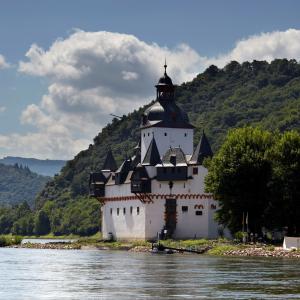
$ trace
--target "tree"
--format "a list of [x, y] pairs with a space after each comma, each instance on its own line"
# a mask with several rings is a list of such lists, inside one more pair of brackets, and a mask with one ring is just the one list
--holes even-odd
[[44, 235], [49, 233], [51, 229], [50, 224], [49, 218], [46, 212], [42, 210], [40, 210], [37, 214], [35, 218], [34, 229], [35, 234], [40, 235]]
[[11, 215], [11, 214], [6, 213], [8, 214], [1, 215], [0, 218], [0, 234], [6, 234], [10, 233], [12, 225], [13, 225], [13, 219]]
[[[276, 220], [275, 225], [287, 226], [289, 235], [299, 236], [300, 232], [300, 134], [295, 131], [290, 131], [282, 134], [280, 138], [276, 142], [270, 154], [270, 158], [273, 166], [272, 197], [271, 207], [268, 212], [273, 216], [273, 220]], [[279, 216], [275, 218], [274, 216]]]
[[219, 202], [221, 207], [218, 213], [218, 220], [225, 225], [233, 232], [240, 230], [242, 225], [242, 216], [248, 214], [249, 228], [252, 232], [259, 232], [264, 224], [264, 212], [268, 205], [269, 194], [268, 183], [271, 177], [271, 164], [267, 157], [266, 153], [271, 147], [274, 140], [270, 132], [256, 128], [248, 127], [230, 130], [217, 155], [213, 157], [208, 167], [208, 174], [205, 180], [207, 191], [212, 193]]
[[34, 223], [33, 216], [30, 214], [27, 215], [20, 218], [16, 221], [14, 223], [11, 230], [12, 233], [18, 235], [32, 235], [33, 233], [34, 227]]

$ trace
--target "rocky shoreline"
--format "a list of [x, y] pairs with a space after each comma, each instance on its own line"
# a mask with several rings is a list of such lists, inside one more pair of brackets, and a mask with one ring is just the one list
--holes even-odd
[[225, 251], [223, 255], [225, 256], [229, 256], [256, 257], [268, 257], [287, 258], [300, 258], [300, 251], [284, 250], [283, 248], [279, 247], [275, 248], [274, 250], [270, 250], [262, 248], [255, 247], [251, 247], [251, 248], [242, 249], [232, 250]]
[[[90, 249], [108, 251], [113, 250], [117, 250], [134, 252], [147, 253], [151, 252], [151, 247], [145, 246], [135, 246], [125, 245], [118, 247], [113, 248], [108, 245], [106, 246], [94, 244], [82, 244], [75, 242], [53, 242], [49, 243], [26, 243], [18, 245], [9, 246], [9, 248], [17, 248], [40, 249], [70, 250], [92, 250]], [[294, 258], [300, 259], [300, 251], [293, 251], [285, 250], [281, 247], [277, 247], [273, 249], [269, 249], [268, 247], [261, 247], [252, 246], [239, 249], [237, 246], [236, 249], [225, 250], [218, 255], [225, 256], [254, 257], [261, 257]], [[210, 255], [209, 250], [203, 254]]]
[[61, 242], [41, 243], [31, 243], [27, 242], [29, 243], [20, 244], [18, 245], [8, 246], [8, 248], [19, 248], [38, 249], [46, 249], [65, 250], [79, 250], [81, 249], [81, 245], [77, 243], [67, 242]]

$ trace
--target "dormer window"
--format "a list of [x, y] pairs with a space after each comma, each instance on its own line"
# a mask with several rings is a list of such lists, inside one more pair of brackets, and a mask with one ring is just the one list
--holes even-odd
[[167, 133], [165, 131], [164, 136], [167, 136]]

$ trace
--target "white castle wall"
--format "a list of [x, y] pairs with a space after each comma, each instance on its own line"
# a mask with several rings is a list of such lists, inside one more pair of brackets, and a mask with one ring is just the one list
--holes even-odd
[[[217, 205], [216, 201], [209, 199], [202, 200], [204, 199], [183, 200], [181, 199], [177, 201], [177, 226], [174, 234], [174, 238], [180, 239], [193, 238], [216, 238], [218, 235], [217, 230], [217, 224], [214, 220], [213, 217], [216, 210], [211, 208], [211, 204]], [[182, 206], [188, 206], [188, 212], [182, 212]], [[196, 212], [201, 211], [203, 215], [197, 215]], [[210, 228], [213, 227], [214, 229]]]
[[[203, 200], [197, 199], [177, 199], [177, 221], [176, 228], [172, 237], [176, 239], [208, 238], [216, 238], [218, 235], [217, 224], [213, 219], [213, 217], [215, 210], [211, 208], [211, 204], [216, 204], [216, 201], [207, 199]], [[165, 209], [165, 205], [166, 199], [155, 199], [153, 203], [145, 205], [146, 216], [145, 221], [145, 239], [151, 240], [156, 238], [157, 234], [161, 232], [165, 225], [164, 215]], [[182, 206], [188, 206], [188, 212], [182, 212]], [[202, 215], [196, 215], [196, 211], [202, 211]], [[198, 208], [199, 204], [203, 206], [203, 208]]]
[[[126, 240], [135, 239], [145, 239], [145, 208], [143, 204], [138, 200], [133, 200], [129, 201], [112, 201], [108, 202], [103, 206], [103, 210], [102, 229], [103, 238], [109, 238], [109, 233], [111, 233], [115, 239], [122, 239]], [[139, 215], [137, 212], [137, 208], [139, 208]], [[119, 208], [119, 215], [116, 213]], [[132, 206], [132, 214], [130, 209]], [[125, 207], [125, 215], [123, 210]], [[112, 214], [110, 213], [112, 208]]]
[[193, 151], [193, 129], [171, 128], [165, 128], [154, 127], [150, 128], [146, 128], [141, 130], [141, 162], [144, 158], [150, 143], [154, 134], [154, 136], [160, 156], [162, 157], [170, 147], [175, 148], [180, 146], [183, 151], [186, 155], [192, 155]]
[[157, 237], [157, 233], [161, 233], [161, 231], [165, 225], [164, 215], [165, 209], [165, 199], [154, 199], [153, 202], [155, 203], [150, 203], [145, 205], [146, 213], [146, 220], [145, 218], [146, 223], [145, 238], [149, 240], [154, 239]]
[[[102, 229], [104, 238], [108, 238], [111, 232], [116, 239], [153, 239], [157, 237], [157, 233], [161, 232], [165, 225], [165, 198], [155, 197], [153, 203], [143, 204], [140, 200], [112, 201], [107, 201], [102, 209], [103, 216], [102, 219]], [[174, 238], [180, 239], [193, 238], [216, 238], [218, 234], [218, 225], [214, 219], [214, 214], [216, 210], [211, 207], [212, 203], [217, 208], [218, 202], [212, 199], [181, 199], [177, 198], [177, 223]], [[190, 166], [188, 169], [188, 175], [194, 178], [186, 181], [173, 181], [172, 196], [179, 194], [204, 194], [204, 180], [207, 170], [202, 166]], [[121, 185], [106, 185], [106, 197], [117, 197], [132, 196], [129, 182]], [[166, 195], [171, 193], [168, 182], [160, 181], [153, 179], [151, 183], [152, 185], [152, 194]], [[155, 175], [155, 167], [148, 167], [151, 175]], [[188, 206], [188, 212], [182, 212], [182, 206]], [[198, 168], [198, 174], [192, 175], [194, 168]], [[198, 210], [202, 211], [202, 215], [195, 215]], [[139, 207], [139, 214], [137, 214], [137, 207]], [[119, 208], [119, 215], [116, 213]], [[132, 214], [130, 209], [132, 206]], [[125, 207], [125, 215], [123, 210]]]

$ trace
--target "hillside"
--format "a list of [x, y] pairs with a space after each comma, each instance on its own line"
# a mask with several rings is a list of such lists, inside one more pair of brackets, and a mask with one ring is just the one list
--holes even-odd
[[8, 156], [3, 158], [4, 159], [0, 159], [0, 163], [7, 165], [12, 165], [19, 164], [17, 165], [27, 166], [31, 171], [41, 175], [54, 177], [54, 175], [59, 173], [62, 168], [66, 163], [66, 161], [62, 160], [42, 160], [33, 158], [29, 158], [17, 157]]
[[[242, 64], [233, 61], [222, 69], [212, 66], [199, 75], [193, 80], [178, 87], [176, 91], [176, 100], [179, 106], [188, 113], [191, 123], [196, 126], [195, 142], [197, 143], [202, 129], [204, 129], [212, 145], [213, 150], [217, 151], [227, 132], [230, 128], [241, 127], [245, 125], [258, 125], [266, 129], [283, 131], [289, 129], [300, 129], [300, 65], [294, 60], [280, 59], [269, 63], [262, 61], [246, 62]], [[147, 106], [119, 119], [115, 119], [102, 130], [94, 139], [94, 143], [86, 150], [81, 152], [63, 168], [61, 173], [48, 183], [39, 196], [37, 200], [38, 207], [42, 207], [46, 201], [52, 201], [52, 214], [54, 206], [62, 214], [63, 208], [72, 200], [79, 196], [88, 195], [88, 183], [89, 173], [100, 169], [108, 148], [111, 148], [118, 163], [127, 155], [131, 154], [133, 148], [138, 141], [140, 118], [141, 113]]]
[[45, 185], [51, 178], [39, 175], [30, 171], [28, 167], [23, 167], [18, 165], [12, 166], [8, 166], [0, 163], [0, 205], [5, 205], [9, 204], [13, 205], [21, 203], [25, 201], [31, 206], [34, 206], [34, 200], [38, 193], [43, 189]]

